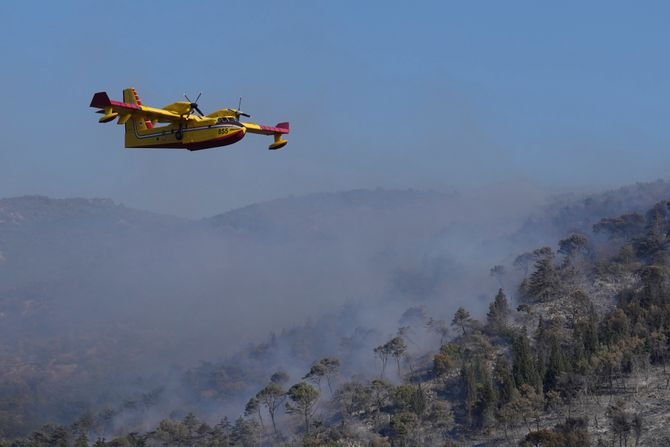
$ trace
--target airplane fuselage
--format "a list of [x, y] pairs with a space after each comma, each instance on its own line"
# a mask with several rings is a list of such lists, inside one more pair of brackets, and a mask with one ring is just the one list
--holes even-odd
[[130, 125], [131, 129], [126, 133], [125, 148], [168, 148], [187, 149], [192, 151], [229, 145], [240, 141], [246, 135], [246, 129], [240, 122], [233, 119], [220, 118], [213, 124], [205, 125], [198, 123], [189, 123], [192, 127], [186, 125], [172, 124], [146, 129], [139, 129], [134, 119]]

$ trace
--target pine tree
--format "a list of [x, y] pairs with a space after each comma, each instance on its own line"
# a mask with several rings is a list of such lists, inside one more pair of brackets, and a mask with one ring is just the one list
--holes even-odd
[[472, 364], [465, 364], [461, 370], [461, 377], [465, 393], [464, 400], [464, 404], [466, 412], [467, 424], [474, 427], [475, 414], [474, 413], [477, 402], [477, 381], [475, 369]]
[[554, 337], [551, 344], [549, 358], [544, 375], [544, 379], [543, 383], [545, 392], [556, 389], [561, 374], [567, 370], [567, 362], [562, 349], [557, 339]]
[[290, 401], [286, 403], [286, 409], [287, 413], [296, 413], [302, 415], [304, 419], [306, 433], [309, 433], [310, 425], [310, 419], [313, 412], [314, 405], [319, 397], [319, 392], [311, 385], [303, 382], [292, 386], [287, 393]]
[[526, 384], [537, 387], [538, 383], [538, 375], [535, 362], [531, 350], [527, 334], [523, 333], [517, 336], [514, 340], [511, 348], [512, 354], [512, 373], [517, 389]]
[[493, 333], [497, 333], [504, 329], [507, 324], [507, 320], [510, 313], [510, 310], [506, 295], [504, 293], [502, 287], [498, 292], [494, 300], [489, 306], [489, 311], [487, 314], [487, 322]]
[[497, 398], [495, 389], [492, 382], [488, 367], [479, 359], [475, 364], [475, 368], [477, 372], [478, 385], [477, 386], [477, 400], [476, 411], [478, 422], [478, 426], [483, 427], [487, 426], [493, 418]]
[[401, 375], [400, 360], [407, 350], [407, 346], [403, 338], [398, 336], [394, 338], [388, 342], [389, 347], [389, 351], [396, 361], [398, 376], [400, 377]]
[[387, 343], [374, 348], [374, 354], [380, 359], [381, 363], [381, 377], [384, 378], [385, 376], [385, 371], [388, 359], [391, 354], [390, 348]]
[[495, 382], [497, 386], [498, 407], [501, 407], [509, 402], [512, 398], [516, 388], [510, 365], [506, 358], [500, 356], [495, 364], [493, 373]]
[[278, 433], [276, 422], [276, 415], [281, 403], [286, 399], [286, 395], [280, 384], [271, 382], [257, 393], [256, 397], [261, 404], [265, 406], [270, 416], [274, 433]]
[[544, 247], [533, 252], [536, 256], [535, 270], [531, 275], [528, 285], [527, 295], [535, 301], [544, 302], [549, 301], [555, 297], [559, 292], [560, 284], [560, 277], [554, 263], [554, 254], [550, 247]]
[[464, 337], [466, 334], [466, 328], [472, 321], [470, 313], [463, 307], [459, 307], [456, 312], [452, 320], [452, 325], [460, 328]]
[[594, 306], [591, 304], [588, 315], [588, 318], [584, 327], [583, 336], [582, 341], [583, 339], [584, 347], [589, 361], [591, 357], [598, 349], [599, 344], [598, 333], [598, 316]]

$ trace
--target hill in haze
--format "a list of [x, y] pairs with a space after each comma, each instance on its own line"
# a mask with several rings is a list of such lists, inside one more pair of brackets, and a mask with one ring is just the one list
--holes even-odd
[[[184, 219], [132, 209], [104, 199], [54, 199], [32, 196], [0, 200], [0, 362], [2, 366], [0, 412], [12, 408], [4, 427], [12, 433], [24, 432], [46, 421], [69, 422], [87, 408], [99, 408], [123, 401], [126, 396], [150, 391], [160, 384], [179, 382], [189, 370], [208, 378], [208, 371], [243, 377], [246, 372], [221, 369], [218, 362], [247, 351], [243, 347], [265, 342], [273, 332], [288, 331], [285, 340], [308, 339], [314, 324], [323, 328], [321, 341], [304, 345], [299, 353], [292, 348], [262, 364], [246, 359], [249, 369], [289, 364], [301, 371], [315, 357], [332, 351], [346, 339], [369, 330], [368, 344], [388, 336], [409, 308], [421, 308], [438, 319], [448, 319], [458, 306], [467, 304], [474, 314], [483, 312], [499, 282], [489, 274], [490, 268], [540, 244], [555, 242], [573, 229], [588, 229], [603, 216], [644, 209], [670, 195], [670, 184], [656, 181], [599, 194], [550, 201], [542, 208], [521, 194], [511, 194], [506, 202], [501, 196], [413, 191], [363, 190], [285, 198], [237, 209], [203, 220]], [[190, 384], [191, 389], [207, 394], [210, 387]], [[209, 367], [195, 368], [202, 359], [213, 363]], [[232, 392], [219, 396], [232, 401]]]

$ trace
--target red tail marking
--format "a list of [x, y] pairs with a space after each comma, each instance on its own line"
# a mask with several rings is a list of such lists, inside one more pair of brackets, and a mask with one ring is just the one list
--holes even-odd
[[288, 134], [289, 132], [289, 123], [287, 122], [282, 122], [284, 123], [279, 123], [275, 126], [270, 126], [260, 125], [261, 130], [278, 134]]
[[110, 100], [106, 92], [99, 92], [94, 94], [90, 106], [96, 108], [103, 109], [111, 106], [120, 107], [137, 110], [141, 110], [141, 107], [139, 105], [133, 104]]
[[108, 96], [106, 92], [98, 92], [94, 94], [94, 95], [91, 101], [90, 106], [96, 108], [103, 109], [112, 105], [111, 101]]

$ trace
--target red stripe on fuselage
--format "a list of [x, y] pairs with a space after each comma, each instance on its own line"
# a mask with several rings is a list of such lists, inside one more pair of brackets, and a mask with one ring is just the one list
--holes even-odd
[[243, 130], [241, 130], [222, 137], [195, 143], [186, 144], [185, 146], [188, 150], [193, 151], [228, 145], [235, 143], [239, 141], [244, 137], [246, 132]]
[[244, 131], [240, 130], [240, 131], [221, 137], [213, 139], [202, 141], [195, 143], [182, 143], [178, 142], [159, 144], [154, 145], [150, 144], [139, 146], [136, 148], [169, 148], [186, 149], [193, 151], [229, 145], [240, 141], [245, 135]]

